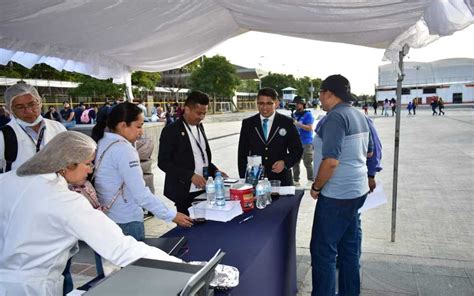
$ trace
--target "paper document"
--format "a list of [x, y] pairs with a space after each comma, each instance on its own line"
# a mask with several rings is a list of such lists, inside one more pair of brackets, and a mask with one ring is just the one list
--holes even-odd
[[[294, 186], [282, 186], [278, 188], [278, 191], [280, 195], [294, 195], [296, 187]], [[273, 189], [272, 190], [273, 192]]]
[[377, 183], [377, 185], [375, 189], [372, 193], [369, 193], [363, 206], [359, 209], [358, 213], [362, 213], [370, 209], [375, 208], [386, 203], [387, 203], [387, 198], [384, 192], [383, 187], [381, 183]]

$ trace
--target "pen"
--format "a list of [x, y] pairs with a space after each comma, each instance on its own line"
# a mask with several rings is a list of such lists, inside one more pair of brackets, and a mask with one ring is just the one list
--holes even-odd
[[253, 218], [253, 215], [249, 216], [240, 221], [239, 220], [239, 224], [243, 223]]

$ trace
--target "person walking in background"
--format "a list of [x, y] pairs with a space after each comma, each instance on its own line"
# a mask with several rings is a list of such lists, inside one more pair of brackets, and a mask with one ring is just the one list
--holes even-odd
[[[297, 95], [293, 100], [296, 105], [296, 109], [292, 116], [294, 120], [295, 126], [297, 127], [300, 138], [303, 148], [303, 155], [302, 157], [304, 166], [305, 166], [307, 174], [307, 186], [311, 186], [312, 181], [314, 177], [313, 174], [313, 147], [312, 143], [313, 139], [313, 128], [314, 118], [311, 112], [304, 109], [305, 99]], [[300, 174], [300, 165], [301, 159], [299, 159], [293, 167], [293, 178], [295, 186], [300, 186], [299, 180]]]
[[396, 112], [396, 99], [394, 98], [393, 97], [390, 101], [390, 105], [392, 113], [392, 116], [394, 116]]
[[412, 104], [413, 115], [416, 115], [416, 110], [418, 103], [418, 98], [414, 98]]
[[412, 102], [409, 102], [407, 106], [408, 114], [408, 115], [412, 115], [411, 110], [412, 112], [413, 107]]
[[437, 111], [436, 110], [438, 106], [438, 104], [436, 100], [434, 99], [432, 99], [432, 101], [430, 105], [431, 105], [432, 111], [433, 113], [432, 114], [433, 116], [438, 115]]
[[377, 115], [377, 111], [378, 105], [377, 99], [376, 101], [375, 99], [372, 105], [372, 106], [374, 110], [374, 115]]
[[368, 104], [366, 101], [363, 106], [364, 114], [367, 115], [368, 115]]
[[385, 117], [388, 117], [389, 116], [388, 111], [388, 110], [390, 107], [390, 103], [388, 99], [385, 99], [383, 106], [383, 110], [382, 113], [383, 113]]
[[443, 111], [444, 107], [444, 102], [442, 98], [440, 97], [438, 101], [439, 114], [438, 115], [440, 116], [442, 112], [442, 115], [445, 115], [445, 112]]
[[259, 113], [243, 120], [240, 135], [238, 147], [238, 168], [240, 178], [245, 178], [247, 163], [247, 157], [251, 155], [257, 155], [262, 157], [262, 163], [264, 167], [266, 176], [271, 180], [280, 180], [282, 186], [289, 186], [293, 185], [293, 179], [291, 169], [302, 156], [303, 149], [298, 131], [292, 119], [275, 111], [279, 103], [277, 91], [271, 88], [261, 88], [257, 95], [257, 105]]
[[370, 138], [369, 128], [366, 117], [349, 104], [356, 100], [351, 94], [349, 81], [341, 75], [331, 75], [322, 82], [320, 90], [320, 96], [323, 108], [327, 113], [325, 122], [321, 126], [313, 142], [314, 150], [314, 166], [316, 174], [310, 193], [313, 198], [318, 200], [315, 210], [310, 248], [311, 252], [313, 290], [311, 295], [334, 295], [336, 291], [336, 255], [340, 258], [339, 277], [339, 295], [360, 295], [359, 248], [360, 236], [358, 232], [358, 210], [363, 204], [369, 191], [368, 172], [366, 162], [368, 156], [372, 156], [373, 144]]

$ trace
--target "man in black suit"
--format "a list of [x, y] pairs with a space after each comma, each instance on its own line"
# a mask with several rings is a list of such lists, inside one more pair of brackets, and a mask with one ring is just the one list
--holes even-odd
[[265, 169], [265, 175], [271, 180], [280, 180], [282, 186], [288, 186], [293, 185], [291, 169], [302, 156], [303, 150], [298, 132], [291, 118], [276, 112], [276, 109], [279, 103], [278, 94], [273, 88], [263, 88], [258, 91], [257, 102], [259, 113], [242, 121], [238, 150], [238, 162], [239, 174], [241, 178], [245, 177], [247, 162], [247, 156], [252, 155], [258, 155], [262, 157], [262, 162]]
[[175, 202], [176, 207], [179, 212], [189, 215], [188, 210], [194, 198], [205, 192], [204, 190], [208, 176], [214, 176], [218, 169], [211, 161], [211, 151], [201, 121], [204, 119], [208, 109], [209, 99], [208, 95], [199, 91], [193, 91], [189, 94], [185, 104], [183, 116], [164, 128], [161, 134], [160, 139], [158, 158], [158, 165], [160, 169], [166, 173], [164, 189], [164, 195], [171, 200]]

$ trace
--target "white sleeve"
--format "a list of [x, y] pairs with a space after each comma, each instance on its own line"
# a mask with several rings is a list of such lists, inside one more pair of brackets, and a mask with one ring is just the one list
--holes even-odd
[[144, 258], [167, 261], [178, 262], [183, 262], [180, 259], [169, 255], [165, 252], [157, 248], [149, 246], [142, 242], [137, 242], [133, 237], [123, 235], [122, 230], [110, 219], [101, 211], [93, 209], [88, 203], [86, 199], [78, 199], [74, 204], [74, 211], [67, 211], [69, 216], [65, 217], [65, 230], [76, 238], [84, 241], [93, 249], [104, 258], [119, 266], [125, 266], [140, 258]]
[[175, 209], [168, 209], [166, 205], [146, 187], [143, 177], [143, 172], [141, 168], [138, 153], [131, 145], [128, 149], [120, 149], [121, 153], [114, 153], [114, 156], [118, 156], [118, 159], [114, 160], [118, 163], [119, 173], [122, 177], [125, 183], [125, 189], [127, 196], [130, 194], [133, 199], [137, 204], [153, 213], [156, 217], [169, 222], [173, 220], [176, 216], [177, 212]]

